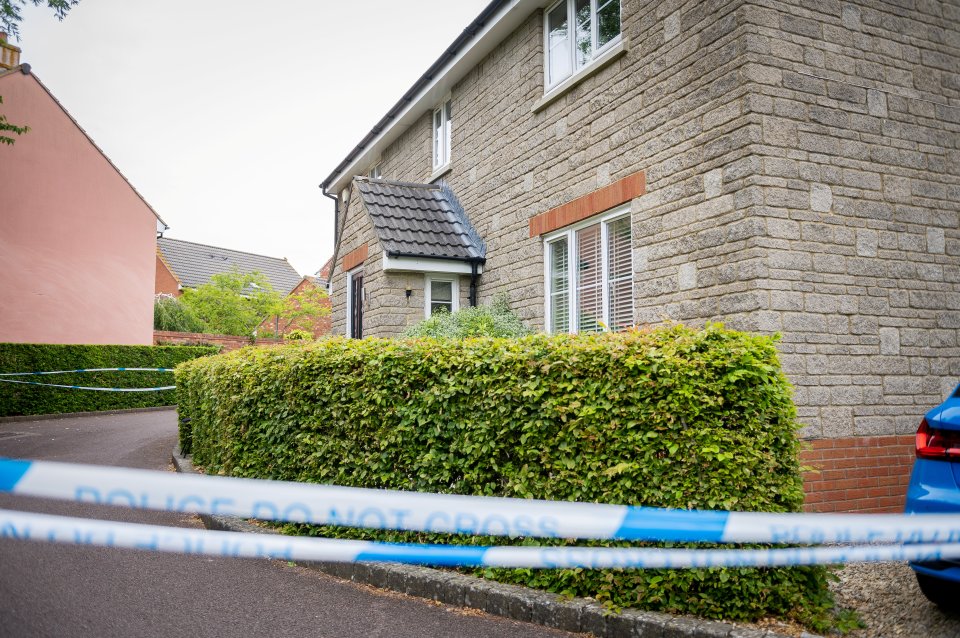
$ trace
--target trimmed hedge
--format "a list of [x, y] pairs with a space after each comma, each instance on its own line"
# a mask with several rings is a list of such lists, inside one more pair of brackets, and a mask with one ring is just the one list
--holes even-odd
[[[27, 372], [119, 367], [135, 367], [172, 368], [185, 361], [220, 352], [217, 347], [101, 345], [71, 345], [0, 343], [0, 372]], [[53, 414], [173, 405], [176, 401], [175, 390], [137, 393], [116, 393], [35, 386], [0, 382], [0, 416]], [[57, 384], [102, 387], [161, 387], [173, 384], [173, 375], [169, 373], [149, 372], [99, 372], [93, 373], [13, 377], [4, 377], [18, 380]]]
[[[699, 331], [675, 326], [656, 330], [584, 336], [531, 336], [518, 339], [396, 340], [333, 338], [305, 346], [240, 351], [180, 365], [176, 372], [180, 415], [191, 419], [180, 431], [181, 447], [211, 473], [376, 488], [671, 507], [777, 512], [800, 511], [803, 499], [795, 415], [790, 386], [779, 368], [774, 338], [742, 334], [715, 325]], [[627, 606], [745, 620], [771, 615], [795, 617], [813, 627], [827, 627], [832, 600], [826, 586], [827, 570], [816, 567], [783, 569], [614, 570], [485, 570], [487, 576]], [[394, 541], [550, 544], [544, 539], [500, 539], [287, 525], [301, 533]]]

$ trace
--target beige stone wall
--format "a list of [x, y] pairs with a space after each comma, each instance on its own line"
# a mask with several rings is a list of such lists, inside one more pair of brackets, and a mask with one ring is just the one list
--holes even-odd
[[820, 2], [751, 9], [747, 57], [755, 85], [751, 99], [761, 118], [762, 142], [756, 149], [761, 161], [752, 179], [763, 191], [754, 214], [765, 225], [765, 296], [758, 328], [783, 332], [783, 363], [796, 388], [796, 400], [809, 437], [839, 437], [914, 433], [922, 413], [939, 402], [960, 378], [960, 313], [960, 170], [960, 6], [951, 2], [919, 2], [901, 6], [864, 0], [860, 2]]
[[[504, 291], [528, 325], [544, 327], [542, 239], [529, 237], [528, 219], [640, 170], [646, 173], [648, 193], [632, 202], [636, 323], [723, 321], [733, 327], [783, 335], [782, 350], [807, 435], [825, 437], [896, 434], [914, 430], [920, 415], [960, 377], [960, 220], [960, 36], [957, 4], [930, 0], [900, 7], [872, 0], [789, 3], [740, 0], [622, 1], [627, 53], [541, 109], [534, 109], [543, 96], [542, 14], [535, 13], [453, 89], [452, 169], [445, 176], [489, 248], [479, 287], [481, 304]], [[429, 112], [381, 155], [384, 177], [421, 182], [431, 179]], [[369, 312], [368, 334], [393, 334], [422, 310], [422, 276], [382, 281], [384, 309]], [[349, 216], [341, 256], [353, 247]], [[400, 294], [409, 284], [414, 292], [409, 302]]]

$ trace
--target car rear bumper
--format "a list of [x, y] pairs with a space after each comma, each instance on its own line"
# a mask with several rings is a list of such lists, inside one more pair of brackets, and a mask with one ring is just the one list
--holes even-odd
[[[907, 494], [905, 512], [910, 513], [960, 513], [960, 489], [956, 475], [957, 463], [938, 460], [916, 459]], [[917, 572], [933, 577], [960, 583], [960, 561], [955, 560], [918, 563], [911, 563], [911, 567]]]

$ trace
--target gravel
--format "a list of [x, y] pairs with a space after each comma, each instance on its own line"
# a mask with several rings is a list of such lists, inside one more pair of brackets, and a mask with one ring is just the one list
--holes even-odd
[[913, 572], [906, 563], [855, 563], [847, 566], [838, 572], [840, 580], [832, 585], [839, 606], [856, 609], [868, 628], [847, 633], [848, 638], [960, 638], [960, 599], [954, 614], [946, 614], [925, 598], [918, 587]]

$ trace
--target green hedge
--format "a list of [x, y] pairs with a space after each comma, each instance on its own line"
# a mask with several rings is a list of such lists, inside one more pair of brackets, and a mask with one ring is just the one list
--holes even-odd
[[[800, 511], [803, 499], [795, 415], [790, 386], [779, 368], [774, 339], [734, 332], [715, 325], [699, 331], [676, 326], [649, 331], [587, 336], [531, 336], [518, 339], [394, 340], [332, 338], [309, 346], [245, 350], [181, 365], [176, 371], [180, 415], [192, 420], [180, 430], [181, 446], [211, 473], [376, 488], [671, 507], [777, 512]], [[817, 567], [784, 569], [639, 570], [486, 570], [488, 576], [627, 606], [746, 620], [772, 614], [799, 618], [810, 626], [824, 627], [832, 602], [826, 587], [827, 570]], [[396, 541], [546, 544], [541, 539], [497, 539], [328, 528], [298, 528], [299, 533]]]
[[[67, 345], [0, 343], [0, 372], [29, 372], [116, 367], [155, 367], [172, 368], [184, 361], [218, 353], [219, 347], [99, 345]], [[0, 416], [53, 414], [173, 405], [176, 401], [176, 391], [132, 393], [116, 393], [43, 387], [0, 382]], [[173, 384], [173, 375], [169, 373], [129, 372], [100, 372], [92, 373], [14, 377], [2, 377], [19, 380], [58, 384], [103, 387], [161, 387]]]

